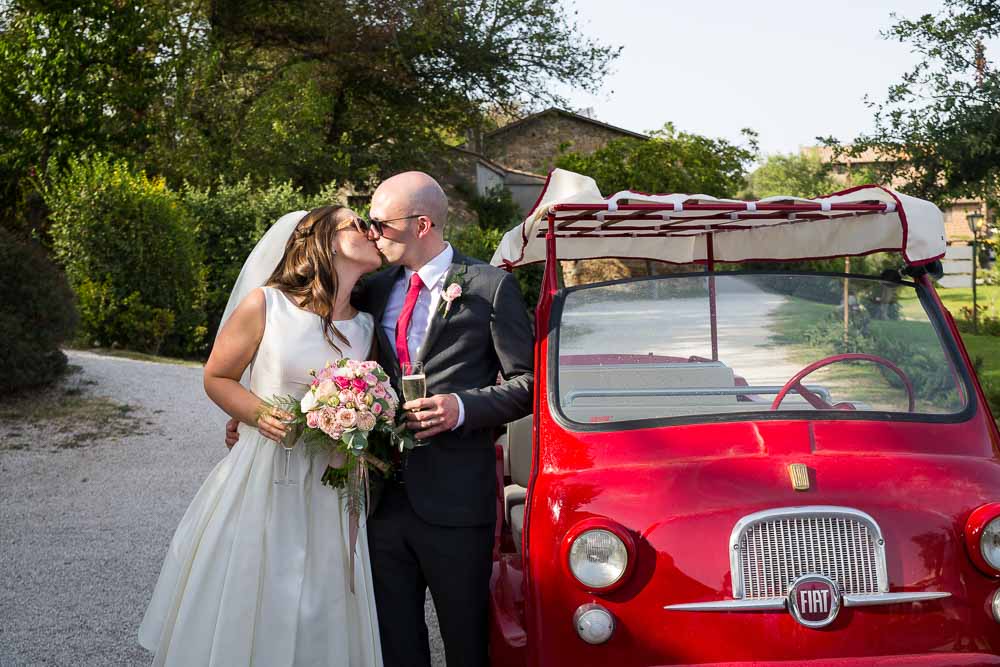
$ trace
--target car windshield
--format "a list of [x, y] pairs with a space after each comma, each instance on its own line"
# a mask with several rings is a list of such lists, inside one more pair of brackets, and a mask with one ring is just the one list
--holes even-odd
[[[779, 411], [825, 411], [831, 414], [868, 413], [867, 418], [890, 418], [886, 413], [937, 416], [962, 412], [967, 394], [938, 330], [922, 304], [915, 284], [843, 275], [791, 274], [718, 274], [710, 281], [707, 276], [689, 274], [576, 288], [565, 293], [558, 331], [558, 391], [560, 412], [572, 422], [593, 423], [706, 416]], [[711, 288], [715, 291], [716, 344], [713, 353]], [[790, 380], [811, 364], [817, 368], [797, 383]]]

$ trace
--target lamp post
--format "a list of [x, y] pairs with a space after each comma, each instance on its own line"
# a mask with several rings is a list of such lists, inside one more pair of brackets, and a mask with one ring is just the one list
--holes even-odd
[[978, 334], [978, 321], [976, 273], [978, 250], [978, 246], [979, 228], [985, 216], [977, 210], [967, 215], [966, 217], [972, 236], [972, 291], [973, 303], [972, 316], [973, 332]]

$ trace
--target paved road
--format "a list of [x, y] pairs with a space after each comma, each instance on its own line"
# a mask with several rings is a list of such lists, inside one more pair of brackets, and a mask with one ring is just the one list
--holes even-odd
[[[85, 390], [136, 407], [135, 426], [121, 438], [70, 449], [56, 449], [42, 439], [16, 451], [0, 448], [0, 667], [55, 665], [146, 665], [152, 656], [136, 643], [136, 633], [175, 525], [206, 475], [227, 452], [222, 444], [223, 414], [203, 395], [201, 367], [170, 365], [70, 352], [70, 363], [83, 368], [75, 381], [96, 382]], [[427, 610], [436, 665], [444, 665], [443, 653], [430, 601]]]
[[[628, 295], [610, 294], [612, 290], [579, 292], [580, 298], [564, 311], [564, 322], [581, 326], [580, 333], [560, 342], [562, 352], [581, 354], [653, 354], [684, 357], [692, 355], [711, 357], [710, 326], [707, 294], [685, 297], [651, 298], [655, 283], [639, 283]], [[749, 281], [741, 278], [718, 279], [717, 311], [720, 360], [754, 384], [782, 384], [801, 369], [802, 364], [787, 359], [782, 350], [771, 342], [771, 337], [778, 332], [775, 321], [776, 310], [788, 300], [784, 296], [766, 291]]]

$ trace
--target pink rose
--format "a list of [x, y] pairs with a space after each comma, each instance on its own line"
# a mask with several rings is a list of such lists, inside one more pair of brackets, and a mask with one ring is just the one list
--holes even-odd
[[359, 428], [365, 431], [371, 431], [375, 426], [377, 420], [376, 416], [369, 412], [358, 414], [358, 424]]
[[361, 365], [366, 371], [371, 371], [378, 367], [378, 364], [374, 361], [363, 361]]
[[351, 385], [351, 380], [344, 376], [337, 376], [333, 379], [337, 387], [342, 390], [348, 389]]
[[378, 384], [378, 380], [374, 374], [368, 373], [364, 376], [364, 380], [367, 385], [373, 387]]
[[383, 410], [382, 404], [380, 402], [376, 402], [371, 406], [371, 411], [376, 415], [380, 415]]
[[338, 395], [339, 400], [342, 405], [354, 401], [354, 394], [351, 392], [346, 390], [342, 390]]
[[448, 301], [452, 301], [458, 298], [462, 295], [462, 290], [461, 286], [457, 283], [451, 283], [446, 290], [445, 295]]
[[336, 424], [344, 430], [353, 428], [357, 425], [358, 415], [356, 411], [348, 408], [339, 408], [336, 413]]
[[315, 410], [307, 413], [306, 417], [307, 427], [314, 429], [319, 428], [321, 419], [321, 415], [320, 411]]
[[338, 410], [334, 408], [327, 407], [320, 410], [319, 427], [323, 432], [338, 440], [339, 436], [333, 436], [338, 430], [337, 414]]
[[356, 378], [352, 381], [352, 385], [355, 391], [362, 392], [366, 389], [366, 384], [364, 379], [360, 378]]
[[383, 398], [387, 395], [384, 387], [381, 383], [376, 385], [372, 390], [373, 395], [377, 398]]

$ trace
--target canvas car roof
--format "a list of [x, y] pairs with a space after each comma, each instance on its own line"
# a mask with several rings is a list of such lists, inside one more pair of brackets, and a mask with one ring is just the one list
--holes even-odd
[[557, 168], [551, 172], [542, 193], [526, 220], [506, 233], [492, 259], [492, 264], [509, 268], [545, 261], [549, 216], [553, 215], [558, 259], [579, 259], [608, 257], [658, 260], [675, 263], [715, 261], [785, 261], [862, 255], [878, 252], [900, 252], [909, 265], [925, 264], [943, 256], [946, 244], [942, 212], [932, 203], [879, 186], [867, 185], [811, 199], [788, 196], [775, 196], [751, 202], [717, 198], [700, 194], [648, 194], [626, 190], [603, 198], [593, 178]]

